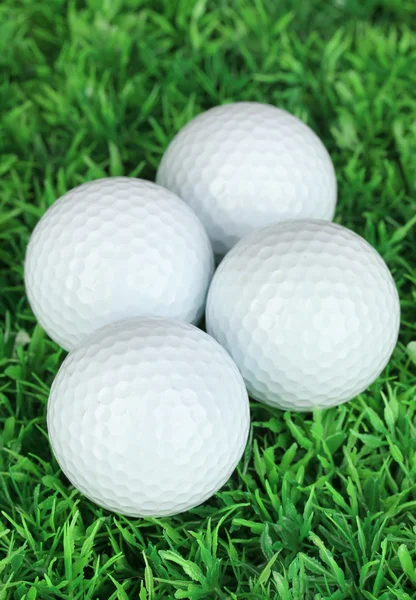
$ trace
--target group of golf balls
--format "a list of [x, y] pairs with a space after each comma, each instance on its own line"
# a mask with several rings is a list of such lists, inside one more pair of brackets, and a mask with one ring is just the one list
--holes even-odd
[[[306, 411], [345, 403], [368, 387], [384, 368], [397, 341], [400, 311], [397, 290], [388, 268], [374, 248], [354, 232], [332, 222], [338, 193], [333, 165], [324, 145], [308, 126], [285, 111], [269, 105], [242, 102], [216, 107], [196, 117], [179, 131], [162, 158], [155, 183], [134, 178], [116, 177], [88, 182], [66, 193], [49, 208], [32, 233], [25, 261], [25, 284], [33, 313], [51, 338], [69, 352], [52, 385], [46, 413], [51, 446], [63, 471], [75, 487], [104, 508], [132, 517], [173, 515], [201, 504], [224, 485], [242, 456], [249, 432], [249, 397], [284, 410]], [[207, 333], [196, 327], [205, 313]]]

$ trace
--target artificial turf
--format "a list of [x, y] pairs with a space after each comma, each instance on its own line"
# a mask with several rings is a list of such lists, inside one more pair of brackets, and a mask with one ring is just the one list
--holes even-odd
[[[1, 318], [0, 355], [0, 599], [158, 599], [405, 600], [416, 598], [416, 393], [414, 364], [416, 360], [415, 178], [416, 132], [416, 4], [411, 0], [318, 0], [310, 2], [260, 0], [208, 1], [97, 0], [64, 2], [60, 0], [3, 0], [0, 6], [0, 304]], [[252, 429], [246, 453], [231, 481], [205, 505], [174, 518], [134, 520], [105, 512], [80, 495], [62, 475], [48, 445], [45, 416], [49, 386], [65, 354], [36, 325], [25, 295], [22, 268], [27, 240], [38, 218], [59, 195], [82, 182], [111, 174], [153, 178], [162, 153], [175, 132], [194, 115], [215, 104], [239, 100], [265, 101], [284, 108], [306, 121], [321, 136], [336, 165], [339, 189], [336, 220], [361, 234], [380, 251], [392, 271], [401, 299], [402, 317], [399, 343], [386, 370], [370, 389], [345, 406], [313, 414], [289, 414], [252, 402]]]

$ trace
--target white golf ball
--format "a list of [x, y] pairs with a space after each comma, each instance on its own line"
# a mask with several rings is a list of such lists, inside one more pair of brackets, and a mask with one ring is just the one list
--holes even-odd
[[334, 169], [329, 154], [316, 134], [300, 120], [285, 111], [269, 105], [252, 102], [239, 102], [213, 108], [195, 118], [179, 131], [166, 150], [157, 173], [157, 182], [175, 192], [194, 209], [208, 232], [216, 255], [221, 257], [239, 240], [249, 233], [272, 223], [301, 218], [315, 218], [329, 220], [333, 218], [337, 196], [337, 187]]
[[122, 318], [138, 315], [151, 315], [171, 317], [188, 322], [197, 322], [203, 314], [208, 286], [213, 273], [214, 263], [212, 250], [207, 234], [193, 211], [173, 193], [151, 182], [127, 177], [116, 177], [89, 182], [68, 192], [51, 206], [33, 231], [27, 250], [25, 265], [25, 282], [28, 297], [35, 316], [51, 338], [67, 350], [73, 349], [89, 333], [106, 324]]
[[249, 430], [249, 406], [247, 393], [240, 373], [228, 354], [216, 341], [194, 326], [168, 319], [139, 317], [123, 320], [96, 331], [65, 359], [51, 388], [47, 412], [48, 431], [53, 451], [63, 471], [74, 486], [93, 501], [108, 510], [135, 517], [171, 515], [190, 509], [205, 501], [227, 481], [243, 454]]
[[384, 368], [396, 344], [400, 317], [399, 299], [393, 279], [385, 263], [375, 249], [359, 236], [346, 228], [324, 221], [308, 220], [276, 224], [252, 234], [238, 243], [224, 259], [214, 276], [207, 299], [207, 331], [221, 343], [234, 359], [244, 378], [250, 395], [255, 399], [283, 409], [301, 411], [331, 407], [350, 400], [368, 387]]

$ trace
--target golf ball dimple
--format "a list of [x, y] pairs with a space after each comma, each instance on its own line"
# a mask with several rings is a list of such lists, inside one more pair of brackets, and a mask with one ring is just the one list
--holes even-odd
[[376, 250], [358, 235], [340, 225], [318, 220], [300, 220], [273, 225], [252, 234], [237, 244], [223, 260], [214, 276], [208, 295], [206, 314], [207, 331], [229, 352], [243, 375], [249, 394], [255, 399], [282, 409], [301, 411], [331, 407], [347, 401], [364, 391], [379, 375], [388, 361], [397, 341], [400, 317], [399, 299], [393, 279], [386, 265]]
[[210, 241], [203, 227], [193, 211], [172, 192], [156, 184], [135, 178], [116, 177], [92, 181], [71, 190], [53, 204], [40, 220], [30, 238], [25, 261], [25, 281], [28, 298], [35, 316], [51, 338], [67, 350], [74, 348], [89, 333], [110, 322], [133, 315], [154, 315], [175, 318], [195, 324], [203, 314], [208, 286], [213, 273], [214, 261]]
[[337, 187], [335, 173], [329, 154], [316, 134], [300, 120], [285, 111], [269, 105], [252, 102], [239, 102], [213, 108], [195, 118], [182, 128], [169, 145], [162, 159], [157, 175], [157, 182], [175, 192], [194, 209], [208, 232], [216, 255], [221, 257], [239, 240], [249, 233], [272, 223], [301, 218], [315, 218], [329, 220], [333, 218], [337, 196]]
[[47, 411], [47, 423], [50, 442], [58, 463], [72, 484], [90, 499], [108, 510], [135, 517], [172, 515], [199, 505], [221, 488], [231, 475], [244, 451], [249, 431], [249, 403], [243, 380], [236, 366], [224, 349], [212, 338], [192, 325], [158, 317], [135, 317], [111, 324], [93, 333], [65, 359], [51, 388]]

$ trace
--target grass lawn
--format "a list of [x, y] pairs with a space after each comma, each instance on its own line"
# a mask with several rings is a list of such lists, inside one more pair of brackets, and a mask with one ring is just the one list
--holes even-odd
[[[0, 600], [97, 599], [153, 600], [165, 598], [252, 600], [409, 600], [416, 597], [416, 335], [415, 198], [416, 113], [416, 4], [411, 0], [315, 0], [309, 3], [292, 0], [197, 0], [71, 0], [4, 0], [0, 6], [0, 316]], [[82, 497], [62, 475], [48, 445], [45, 414], [49, 387], [65, 354], [36, 325], [23, 287], [23, 262], [28, 236], [42, 213], [65, 191], [85, 181], [108, 175], [128, 175], [154, 179], [157, 164], [174, 133], [194, 115], [216, 104], [238, 100], [264, 101], [285, 108], [307, 122], [321, 137], [335, 162], [340, 189], [336, 220], [358, 232], [379, 250], [391, 269], [401, 297], [402, 321], [399, 343], [386, 370], [369, 390], [345, 406], [309, 415], [284, 413], [252, 402], [252, 432], [245, 455], [231, 481], [205, 505], [174, 518], [134, 520], [107, 513]]]

